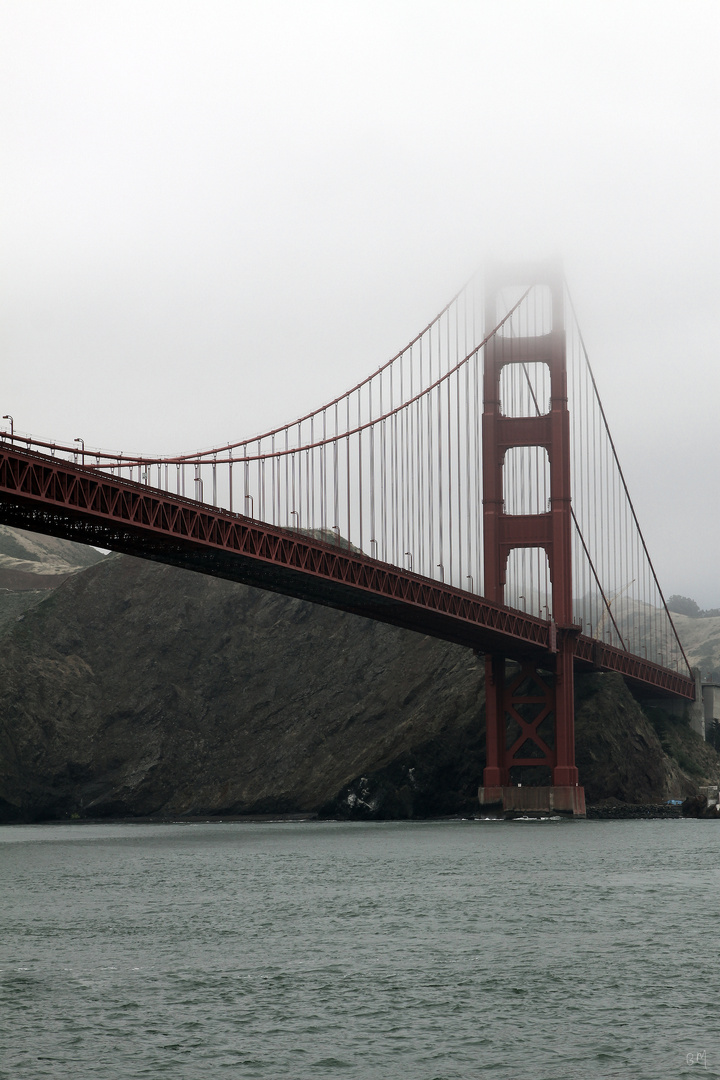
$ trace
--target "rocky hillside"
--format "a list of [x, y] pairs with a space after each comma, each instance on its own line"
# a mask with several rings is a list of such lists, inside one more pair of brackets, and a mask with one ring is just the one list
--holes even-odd
[[[80, 816], [214, 814], [312, 811], [343, 816], [402, 816], [465, 812], [475, 809], [484, 751], [482, 663], [470, 650], [268, 593], [127, 557], [90, 557], [96, 564], [68, 576], [39, 603], [5, 623], [0, 652], [0, 821]], [[681, 720], [644, 714], [618, 677], [595, 675], [579, 681], [578, 761], [589, 798], [644, 802], [682, 795], [719, 768], [717, 759]]]
[[67, 581], [5, 634], [0, 658], [0, 678], [3, 684], [0, 789], [6, 815], [204, 813], [314, 809], [368, 767], [380, 768], [411, 746], [439, 736], [451, 724], [468, 726], [480, 713], [482, 694], [479, 662], [467, 650], [245, 587], [125, 557], [113, 557]]

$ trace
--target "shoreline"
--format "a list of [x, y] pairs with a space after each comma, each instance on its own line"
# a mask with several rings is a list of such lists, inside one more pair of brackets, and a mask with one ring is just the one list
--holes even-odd
[[[429, 817], [393, 818], [331, 818], [321, 817], [314, 812], [279, 814], [263, 814], [173, 815], [122, 817], [51, 818], [31, 821], [12, 821], [0, 822], [0, 828], [5, 827], [36, 825], [60, 826], [65, 825], [183, 825], [241, 823], [255, 824], [290, 823], [362, 823], [402, 821], [406, 822], [461, 821], [484, 820], [484, 814], [469, 814]], [[588, 805], [585, 820], [683, 820], [682, 806], [663, 803], [641, 804], [615, 803], [608, 805]]]

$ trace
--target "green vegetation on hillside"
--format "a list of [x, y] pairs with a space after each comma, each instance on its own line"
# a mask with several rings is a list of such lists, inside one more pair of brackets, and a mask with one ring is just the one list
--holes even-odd
[[667, 599], [667, 605], [670, 611], [674, 613], [685, 615], [692, 618], [710, 618], [720, 616], [720, 608], [710, 609], [701, 609], [694, 599], [676, 594], [674, 594]]

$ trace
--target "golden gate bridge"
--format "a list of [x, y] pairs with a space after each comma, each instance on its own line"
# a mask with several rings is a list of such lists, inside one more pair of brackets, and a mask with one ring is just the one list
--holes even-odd
[[631, 500], [566, 283], [558, 264], [496, 266], [483, 281], [474, 276], [408, 345], [350, 390], [292, 422], [246, 439], [179, 456], [153, 457], [88, 449], [80, 438], [65, 446], [9, 431], [0, 434], [0, 522], [288, 594], [462, 644], [485, 654], [487, 764], [480, 791], [481, 803], [584, 813], [584, 796], [574, 759], [574, 670], [619, 671], [638, 695], [694, 699], [695, 682], [665, 601]]

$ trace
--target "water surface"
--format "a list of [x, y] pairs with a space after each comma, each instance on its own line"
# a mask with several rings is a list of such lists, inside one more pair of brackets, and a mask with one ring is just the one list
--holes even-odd
[[656, 1080], [720, 1076], [720, 1008], [718, 1004], [720, 828], [715, 822], [677, 820], [624, 822], [250, 823], [20, 826], [0, 828], [0, 1077], [15, 1080], [103, 1080], [172, 1077], [176, 1080], [346, 1078], [350, 1080], [581, 1080]]

